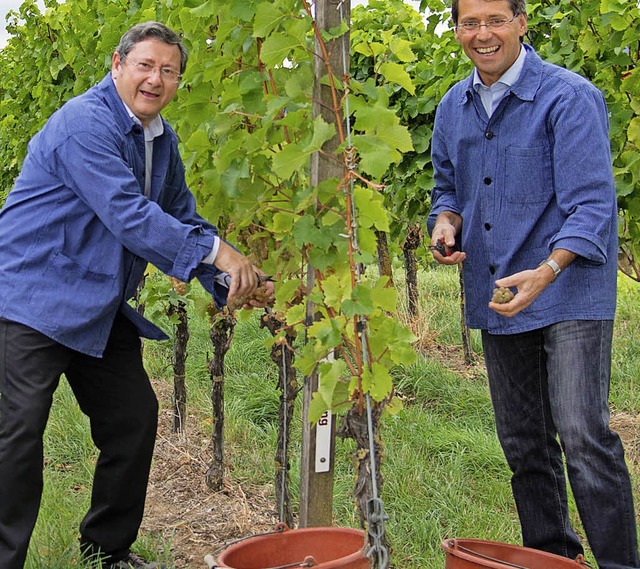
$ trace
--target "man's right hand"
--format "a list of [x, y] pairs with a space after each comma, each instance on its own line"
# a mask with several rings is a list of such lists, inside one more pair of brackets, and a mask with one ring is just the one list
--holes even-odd
[[[462, 262], [466, 257], [466, 253], [454, 250], [456, 243], [456, 235], [461, 227], [462, 222], [462, 218], [458, 215], [451, 212], [442, 212], [437, 218], [431, 236], [431, 243], [434, 260], [441, 264], [448, 265], [453, 265]], [[439, 242], [445, 245], [445, 255], [441, 254], [440, 250]]]
[[[264, 274], [260, 270], [253, 266], [249, 259], [228, 244], [221, 240], [220, 245], [214, 263], [217, 268], [225, 272], [229, 275], [229, 291], [227, 299], [227, 303], [233, 305], [233, 299], [250, 298], [258, 286], [258, 274]], [[270, 292], [273, 293], [273, 283], [264, 283], [264, 285], [270, 285]]]

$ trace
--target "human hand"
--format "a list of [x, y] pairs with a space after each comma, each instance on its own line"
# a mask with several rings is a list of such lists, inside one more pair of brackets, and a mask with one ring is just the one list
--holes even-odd
[[228, 244], [221, 240], [214, 264], [220, 270], [226, 272], [229, 276], [229, 285], [228, 300], [241, 296], [247, 296], [252, 293], [258, 284], [254, 268], [249, 259]]
[[450, 223], [445, 222], [441, 223], [436, 223], [432, 232], [431, 246], [429, 247], [432, 251], [434, 259], [440, 264], [451, 265], [461, 263], [466, 257], [466, 253], [462, 252], [457, 249], [455, 236], [456, 234], [456, 228]]
[[[543, 272], [539, 270], [526, 270], [504, 278], [496, 280], [495, 284], [498, 288], [494, 290], [494, 294], [488, 306], [497, 313], [507, 317], [513, 317], [531, 304], [544, 289], [553, 279], [549, 277], [550, 271]], [[516, 288], [517, 292], [514, 296], [511, 288]], [[507, 290], [512, 294], [506, 294]]]
[[247, 309], [260, 308], [264, 308], [268, 306], [273, 306], [275, 300], [274, 293], [274, 282], [272, 277], [258, 273], [256, 268], [256, 274], [259, 284], [249, 296], [236, 296], [227, 303], [230, 310], [235, 310], [241, 307]]
[[259, 269], [253, 266], [247, 258], [227, 243], [221, 241], [214, 265], [222, 271], [226, 272], [229, 276], [228, 282], [229, 290], [227, 298], [227, 305], [232, 309], [241, 307], [252, 308], [268, 306], [273, 303], [274, 283]]

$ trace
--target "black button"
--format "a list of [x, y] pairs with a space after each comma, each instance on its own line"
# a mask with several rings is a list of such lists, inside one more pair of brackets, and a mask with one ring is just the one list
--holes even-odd
[[496, 270], [494, 266], [490, 266], [489, 269], [489, 271], [492, 275], [495, 274]]
[[492, 226], [491, 224], [487, 223], [485, 223], [484, 227], [487, 231], [491, 230]]
[[484, 180], [483, 179], [485, 185], [490, 185], [492, 183], [492, 179], [489, 177], [485, 177]]
[[486, 139], [490, 140], [494, 138], [495, 135], [494, 134], [492, 131], [487, 131], [485, 134]]

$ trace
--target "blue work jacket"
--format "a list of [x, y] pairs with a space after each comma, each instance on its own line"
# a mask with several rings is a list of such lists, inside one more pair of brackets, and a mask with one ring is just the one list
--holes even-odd
[[[450, 210], [463, 218], [460, 246], [467, 254], [463, 269], [466, 298], [466, 321], [469, 326], [498, 334], [520, 333], [567, 320], [606, 320], [614, 318], [616, 299], [617, 242], [617, 209], [608, 133], [608, 114], [603, 94], [581, 76], [543, 61], [530, 46], [524, 45], [527, 52], [521, 75], [489, 119], [473, 84], [473, 75], [453, 86], [438, 105], [432, 143], [435, 188], [432, 194], [431, 226], [439, 213]], [[526, 309], [512, 318], [501, 316], [488, 308], [496, 280], [527, 269], [534, 269], [556, 248], [566, 249], [579, 255]]]
[[116, 313], [121, 311], [136, 324], [141, 336], [156, 339], [168, 338], [161, 330], [138, 314], [127, 302], [134, 294], [149, 261], [167, 274], [186, 282], [195, 277], [222, 303], [226, 290], [212, 282], [217, 269], [200, 263], [212, 251], [217, 229], [197, 214], [193, 196], [186, 185], [175, 133], [164, 120], [164, 134], [155, 138], [150, 199], [144, 196], [145, 148], [143, 129], [128, 114], [109, 73], [100, 83], [62, 106], [30, 141], [22, 170], [0, 213], [0, 316], [27, 325], [68, 347], [93, 356], [102, 356]]

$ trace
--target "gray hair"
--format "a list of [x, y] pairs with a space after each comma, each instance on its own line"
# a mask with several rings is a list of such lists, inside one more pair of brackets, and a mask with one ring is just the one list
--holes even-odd
[[[509, 6], [514, 16], [516, 15], [523, 14], [526, 16], [526, 0], [508, 0]], [[459, 6], [459, 0], [452, 0], [451, 12], [453, 24], [458, 24]], [[485, 0], [488, 1], [494, 1], [492, 0]]]
[[138, 24], [129, 29], [122, 37], [115, 51], [122, 57], [126, 57], [135, 44], [150, 39], [155, 39], [170, 45], [176, 45], [180, 51], [180, 72], [184, 74], [188, 58], [188, 53], [182, 42], [181, 37], [175, 32], [163, 24], [153, 21]]

